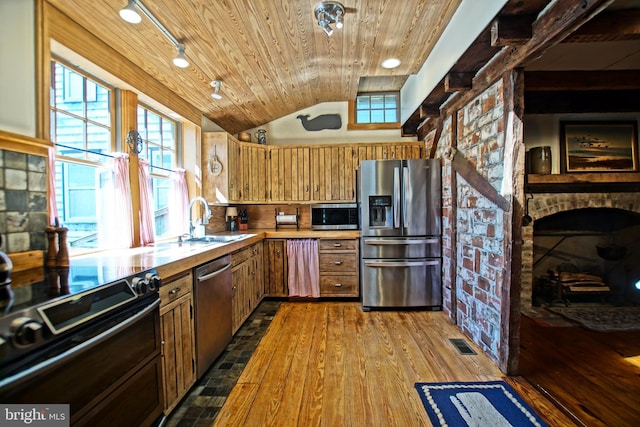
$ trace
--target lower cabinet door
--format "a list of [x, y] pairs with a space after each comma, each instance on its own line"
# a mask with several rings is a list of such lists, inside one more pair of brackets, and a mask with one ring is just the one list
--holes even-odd
[[192, 314], [192, 294], [188, 293], [161, 310], [162, 358], [165, 398], [165, 415], [168, 415], [195, 382], [194, 329]]

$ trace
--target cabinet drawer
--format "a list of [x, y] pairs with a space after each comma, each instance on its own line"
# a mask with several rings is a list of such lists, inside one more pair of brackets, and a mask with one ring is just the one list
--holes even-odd
[[338, 275], [320, 274], [320, 294], [323, 296], [337, 295], [344, 296], [358, 296], [358, 276], [354, 275]]
[[172, 280], [167, 283], [163, 283], [159, 290], [159, 294], [161, 302], [161, 307], [187, 294], [192, 292], [193, 281], [191, 271], [189, 273], [175, 280]]
[[356, 273], [358, 266], [357, 259], [357, 255], [353, 253], [319, 253], [319, 266], [320, 272], [347, 272]]
[[243, 249], [232, 254], [232, 266], [236, 266], [242, 263], [247, 260], [251, 257], [253, 253], [252, 251], [252, 247], [247, 247]]
[[319, 251], [355, 251], [358, 246], [358, 241], [353, 239], [346, 240], [340, 239], [320, 239], [318, 247], [319, 247]]

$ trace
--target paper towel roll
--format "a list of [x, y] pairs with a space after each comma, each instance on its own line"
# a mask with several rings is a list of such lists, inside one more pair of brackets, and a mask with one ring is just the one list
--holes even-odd
[[277, 215], [276, 218], [276, 223], [279, 224], [297, 224], [297, 215], [293, 214], [294, 215]]

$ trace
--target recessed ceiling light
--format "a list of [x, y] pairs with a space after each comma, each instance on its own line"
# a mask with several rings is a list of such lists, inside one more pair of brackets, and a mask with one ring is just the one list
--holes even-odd
[[384, 60], [381, 64], [382, 68], [390, 69], [398, 67], [401, 63], [400, 59], [394, 58]]

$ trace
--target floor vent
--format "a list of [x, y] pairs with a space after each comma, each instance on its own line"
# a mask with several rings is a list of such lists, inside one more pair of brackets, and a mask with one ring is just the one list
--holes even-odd
[[475, 355], [477, 354], [467, 343], [464, 339], [456, 338], [450, 338], [449, 340], [462, 355]]

